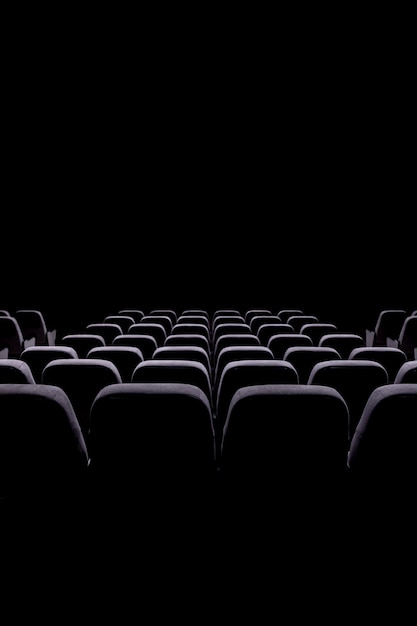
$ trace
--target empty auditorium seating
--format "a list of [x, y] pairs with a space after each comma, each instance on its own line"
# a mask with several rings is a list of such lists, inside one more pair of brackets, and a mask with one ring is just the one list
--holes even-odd
[[[117, 304], [97, 306], [91, 316], [85, 308], [78, 317], [66, 309], [57, 342], [28, 330], [26, 338], [12, 308], [0, 310], [0, 453], [13, 441], [0, 464], [0, 508], [11, 497], [24, 500], [35, 495], [37, 470], [26, 483], [30, 463], [40, 463], [44, 485], [39, 492], [52, 502], [72, 500], [66, 495], [78, 486], [86, 528], [95, 528], [108, 513], [120, 520], [119, 532], [128, 518], [132, 529], [138, 521], [159, 519], [160, 527], [180, 518], [190, 529], [201, 504], [213, 523], [213, 535], [239, 528], [253, 537], [260, 536], [266, 519], [276, 541], [285, 536], [285, 521], [299, 533], [319, 521], [324, 529], [347, 528], [335, 520], [345, 519], [351, 531], [373, 503], [384, 513], [396, 503], [395, 488], [406, 472], [413, 473], [411, 442], [403, 440], [413, 437], [412, 420], [417, 373], [412, 320], [405, 349], [400, 348], [400, 337], [406, 320], [417, 318], [410, 307], [382, 311], [374, 331], [364, 332], [339, 329], [362, 327], [341, 305], [334, 315], [308, 315], [301, 309], [256, 308], [214, 309], [214, 313], [202, 308], [165, 309], [139, 298], [141, 309], [119, 309]], [[44, 435], [46, 423], [56, 419], [70, 435], [70, 444], [58, 433], [58, 448], [68, 444], [74, 452], [64, 452], [60, 467], [55, 451], [49, 467], [58, 466], [57, 476], [46, 479], [46, 462], [40, 458], [52, 443], [52, 434]], [[23, 447], [18, 450], [18, 429], [27, 429], [20, 416], [30, 405], [31, 421]], [[28, 459], [20, 460], [21, 453], [25, 455], [38, 420], [41, 428], [32, 441], [41, 453], [29, 449]], [[18, 390], [30, 387], [36, 390], [18, 400]], [[13, 477], [13, 445], [18, 469], [16, 481]], [[62, 478], [64, 486], [61, 497], [53, 492]], [[397, 465], [401, 449], [406, 458]], [[75, 451], [67, 471], [63, 467]], [[18, 416], [13, 427], [6, 421]], [[366, 503], [367, 490], [374, 494]], [[410, 480], [403, 481], [411, 491]]]

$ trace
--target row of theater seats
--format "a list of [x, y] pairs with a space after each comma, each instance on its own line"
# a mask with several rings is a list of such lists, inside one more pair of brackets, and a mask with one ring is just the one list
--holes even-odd
[[[279, 310], [276, 314], [267, 309], [236, 310], [222, 309], [210, 314], [202, 309], [188, 309], [178, 314], [172, 309], [137, 310], [124, 308], [51, 341], [40, 340], [0, 359], [0, 482], [2, 503], [25, 501], [75, 501], [126, 504], [139, 499], [207, 504], [220, 503], [230, 511], [246, 507], [248, 502], [271, 503], [271, 493], [278, 493], [291, 509], [308, 506], [334, 511], [352, 499], [362, 507], [396, 501], [404, 502], [415, 483], [417, 419], [416, 311], [405, 313], [399, 332], [382, 340], [380, 313], [372, 339], [298, 309]], [[0, 321], [18, 318], [3, 311]], [[388, 345], [394, 337], [399, 344]]]

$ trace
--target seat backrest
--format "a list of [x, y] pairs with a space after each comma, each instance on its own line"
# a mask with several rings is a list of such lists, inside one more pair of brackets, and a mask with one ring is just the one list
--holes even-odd
[[163, 359], [150, 359], [139, 363], [132, 374], [131, 382], [166, 382], [164, 383], [178, 382], [191, 384], [196, 386], [204, 392], [212, 406], [212, 396], [211, 377], [209, 372], [203, 364], [195, 360], [179, 359], [175, 360]]
[[117, 314], [119, 315], [123, 315], [131, 317], [134, 319], [135, 323], [139, 322], [143, 317], [145, 314], [143, 310], [137, 309], [132, 309], [126, 308], [128, 309], [122, 309], [118, 310]]
[[28, 383], [33, 384], [36, 382], [29, 366], [27, 363], [20, 359], [2, 358], [0, 361], [0, 383]]
[[340, 354], [334, 348], [326, 347], [319, 347], [314, 345], [312, 346], [293, 346], [288, 348], [284, 354], [283, 359], [292, 363], [297, 371], [299, 378], [299, 382], [306, 384], [308, 380], [313, 367], [316, 363], [327, 360], [340, 359]]
[[42, 374], [45, 367], [49, 362], [55, 359], [70, 358], [79, 358], [75, 348], [68, 346], [60, 346], [31, 346], [23, 350], [20, 357], [21, 360], [28, 364], [36, 383], [42, 383]]
[[224, 367], [218, 383], [215, 400], [215, 426], [219, 433], [223, 433], [223, 427], [225, 423], [229, 406], [234, 393], [240, 388], [245, 386], [254, 385], [276, 383], [298, 383], [298, 375], [294, 367], [288, 362], [281, 360], [271, 359], [241, 359], [228, 362]]
[[35, 345], [48, 345], [48, 329], [43, 315], [40, 310], [32, 309], [18, 309], [15, 313], [15, 317], [18, 322], [23, 335], [24, 340], [28, 340], [35, 339]]
[[141, 320], [140, 322], [136, 323], [129, 327], [127, 334], [136, 334], [149, 335], [154, 338], [158, 346], [163, 345], [168, 333], [166, 331], [164, 327], [161, 323], [144, 322]]
[[217, 388], [224, 368], [229, 362], [241, 359], [264, 359], [271, 360], [274, 358], [270, 349], [265, 346], [259, 345], [247, 345], [242, 344], [238, 345], [233, 345], [222, 348], [219, 353], [215, 362], [213, 362], [213, 386], [214, 394], [217, 395]]
[[79, 358], [85, 358], [87, 354], [93, 347], [104, 346], [106, 345], [105, 340], [101, 334], [84, 332], [82, 333], [70, 333], [63, 336], [59, 341], [59, 345], [68, 346], [74, 348]]
[[213, 363], [215, 363], [221, 350], [225, 347], [230, 346], [243, 345], [241, 346], [249, 345], [260, 346], [261, 344], [260, 340], [256, 335], [249, 333], [232, 333], [230, 334], [226, 334], [219, 336], [216, 342], [213, 347], [212, 354]]
[[149, 315], [160, 315], [169, 317], [172, 323], [172, 326], [176, 321], [178, 316], [177, 312], [173, 309], [169, 308], [155, 308], [157, 309], [152, 309], [149, 313]]
[[185, 322], [179, 323], [177, 322], [172, 328], [171, 334], [200, 334], [207, 338], [207, 340], [210, 340], [210, 331], [208, 325], [205, 323], [189, 323]]
[[153, 354], [152, 358], [159, 359], [179, 360], [178, 359], [197, 361], [201, 363], [206, 367], [207, 371], [211, 372], [211, 362], [209, 353], [202, 347], [194, 345], [166, 345], [157, 348]]
[[417, 433], [417, 385], [413, 383], [391, 383], [377, 388], [371, 393], [355, 431], [350, 447], [348, 458], [348, 465], [353, 497], [360, 506], [359, 514], [363, 506], [367, 506], [368, 510], [393, 515], [397, 516], [401, 519], [403, 507], [415, 509], [415, 487], [417, 479], [416, 449]]
[[353, 348], [349, 356], [350, 359], [359, 359], [374, 360], [382, 364], [385, 368], [388, 374], [388, 382], [392, 384], [400, 367], [407, 359], [406, 354], [398, 348], [385, 346], [376, 346], [374, 347], [368, 346]]
[[324, 335], [339, 331], [336, 325], [332, 323], [320, 322], [312, 322], [310, 323], [303, 324], [299, 330], [300, 334], [305, 334], [311, 337], [314, 345], [319, 345], [320, 338]]
[[398, 348], [402, 350], [406, 355], [408, 360], [414, 360], [417, 356], [417, 315], [409, 315], [404, 321], [401, 328], [398, 338]]
[[252, 324], [252, 320], [256, 317], [261, 316], [272, 316], [273, 314], [271, 309], [267, 308], [251, 308], [253, 309], [248, 309], [244, 314], [244, 321], [250, 325]]
[[380, 363], [370, 360], [341, 359], [323, 361], [314, 365], [309, 376], [307, 383], [311, 384], [328, 385], [338, 390], [346, 402], [349, 410], [349, 440], [351, 440], [357, 424], [361, 416], [364, 407], [371, 393], [375, 388], [388, 383], [388, 375], [385, 369]]
[[398, 339], [399, 334], [404, 321], [407, 315], [406, 310], [402, 309], [384, 309], [379, 312], [373, 333], [371, 345], [374, 346], [387, 346], [387, 339], [395, 340]]
[[121, 376], [122, 382], [130, 382], [133, 371], [138, 364], [144, 360], [143, 354], [139, 348], [133, 346], [115, 345], [109, 346], [101, 346], [91, 349], [87, 354], [86, 358], [102, 359], [106, 359], [112, 362], [117, 368]]
[[142, 505], [146, 493], [157, 502], [172, 499], [177, 505], [182, 494], [191, 500], [206, 496], [205, 487], [215, 479], [216, 466], [213, 423], [210, 403], [205, 393], [195, 385], [184, 383], [134, 382], [110, 385], [101, 390], [95, 399], [91, 411], [90, 438], [91, 474], [94, 488], [107, 499], [114, 497], [133, 497], [135, 502], [140, 499]]
[[210, 323], [209, 319], [206, 315], [200, 314], [201, 315], [195, 314], [193, 315], [189, 313], [187, 314], [181, 314], [177, 319], [175, 323], [180, 324], [184, 323], [187, 324], [202, 324], [208, 328], [210, 327]]
[[406, 362], [402, 364], [398, 370], [393, 382], [396, 383], [417, 383], [417, 359], [406, 361]]
[[61, 388], [48, 385], [32, 384], [0, 383], [0, 490], [2, 498], [18, 505], [30, 502], [33, 506], [29, 509], [34, 516], [38, 512], [37, 505], [54, 506], [58, 502], [65, 502], [79, 498], [86, 484], [89, 458], [85, 441], [72, 406], [66, 394]]
[[286, 323], [290, 324], [294, 329], [295, 333], [301, 333], [302, 326], [308, 323], [317, 323], [320, 321], [318, 317], [314, 315], [310, 314], [296, 314], [288, 317]]
[[250, 327], [248, 323], [236, 323], [232, 322], [230, 323], [221, 323], [213, 327], [212, 336], [212, 346], [215, 346], [217, 340], [221, 335], [228, 334], [253, 334]]
[[163, 326], [167, 337], [170, 333], [174, 324], [174, 323], [169, 315], [145, 314], [139, 323], [141, 324], [147, 323], [154, 324], [158, 324]]
[[290, 309], [280, 309], [277, 313], [277, 314], [283, 323], [287, 323], [288, 322], [288, 318], [294, 315], [304, 315], [304, 311], [301, 309], [293, 308], [295, 309], [288, 308]]
[[106, 345], [111, 345], [113, 340], [117, 335], [122, 334], [122, 328], [119, 324], [111, 322], [99, 322], [97, 323], [91, 323], [86, 326], [86, 330], [88, 333], [95, 334], [102, 336]]
[[256, 334], [258, 337], [262, 345], [268, 346], [269, 339], [274, 335], [279, 334], [295, 334], [294, 328], [289, 324], [277, 322], [268, 322], [261, 325], [258, 329]]
[[[198, 308], [188, 308], [180, 311], [179, 315], [187, 316], [188, 315], [201, 315], [207, 318], [208, 319], [210, 319], [210, 315], [206, 309]], [[178, 319], [178, 314], [177, 317]]]
[[164, 346], [195, 346], [203, 348], [207, 353], [211, 353], [210, 342], [205, 335], [199, 334], [188, 333], [182, 334], [178, 333], [169, 335], [168, 335], [164, 343]]
[[250, 325], [252, 332], [256, 335], [259, 329], [263, 324], [274, 323], [278, 324], [282, 323], [281, 319], [277, 316], [271, 314], [265, 315], [267, 314], [261, 314], [253, 316], [250, 321]]
[[118, 325], [121, 329], [121, 333], [127, 333], [128, 328], [135, 323], [135, 319], [131, 316], [125, 315], [108, 315], [102, 320], [106, 323], [113, 323]]
[[340, 393], [331, 387], [288, 383], [253, 385], [241, 388], [234, 394], [230, 404], [223, 432], [219, 467], [222, 483], [226, 490], [228, 498], [234, 499], [239, 493], [247, 503], [248, 497], [275, 499], [279, 495], [279, 507], [284, 517], [295, 508], [313, 506], [316, 515], [323, 505], [332, 511], [335, 501], [342, 497], [345, 482], [348, 441], [348, 408]]
[[125, 333], [127, 334], [122, 334], [115, 337], [111, 345], [118, 346], [127, 346], [134, 347], [138, 348], [141, 352], [144, 359], [151, 358], [154, 352], [158, 347], [157, 340], [152, 335], [148, 334], [141, 334]]
[[21, 353], [25, 347], [23, 335], [18, 322], [14, 316], [0, 316], [0, 350], [8, 349], [8, 358], [19, 358]]
[[122, 382], [120, 374], [116, 366], [107, 359], [95, 359], [87, 358], [59, 359], [52, 360], [45, 366], [42, 376], [42, 383], [57, 386], [65, 391], [73, 407], [81, 428], [84, 437], [88, 446], [88, 437], [90, 421], [90, 411], [94, 398], [101, 389], [107, 385]]
[[333, 347], [338, 351], [342, 359], [348, 358], [354, 348], [365, 346], [365, 340], [361, 335], [354, 333], [345, 333], [334, 332], [322, 335], [318, 342], [318, 346]]
[[285, 353], [288, 348], [295, 346], [305, 347], [313, 345], [312, 339], [307, 335], [293, 332], [278, 332], [278, 334], [272, 334], [268, 340], [267, 347], [272, 351], [274, 358], [283, 359]]

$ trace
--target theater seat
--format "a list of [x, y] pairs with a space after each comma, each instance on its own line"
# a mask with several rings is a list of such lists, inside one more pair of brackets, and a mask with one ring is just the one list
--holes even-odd
[[3, 354], [3, 358], [19, 358], [24, 348], [35, 344], [35, 338], [25, 339], [19, 324], [15, 317], [9, 316], [0, 316], [0, 350]]
[[0, 357], [0, 383], [26, 383], [33, 384], [36, 382], [30, 369], [29, 365], [20, 359], [13, 359], [9, 358], [1, 359]]
[[114, 363], [104, 359], [94, 359], [86, 358], [62, 359], [56, 359], [48, 363], [43, 370], [42, 383], [57, 386], [64, 390], [73, 407], [88, 447], [88, 441], [90, 421], [90, 410], [95, 397], [100, 390], [107, 385], [122, 382], [120, 374]]
[[318, 519], [321, 525], [331, 518], [332, 524], [343, 513], [346, 483], [348, 440], [348, 409], [346, 403], [338, 391], [330, 387], [289, 383], [253, 385], [241, 388], [234, 394], [230, 404], [223, 432], [219, 465], [220, 469], [223, 503], [235, 522], [244, 521], [248, 511], [256, 511], [257, 518], [263, 520], [258, 528], [260, 533], [271, 515], [279, 528], [286, 520], [290, 528], [295, 524], [304, 532], [310, 532], [310, 526]]
[[396, 383], [417, 383], [417, 359], [413, 360], [407, 361], [400, 366], [397, 372], [393, 382]]
[[143, 354], [139, 348], [133, 346], [115, 345], [109, 346], [101, 346], [91, 349], [87, 354], [86, 358], [101, 359], [105, 359], [111, 361], [117, 368], [121, 376], [122, 382], [130, 382], [133, 371], [138, 364], [144, 360]]
[[28, 516], [27, 524], [34, 523], [38, 514], [44, 512], [46, 508], [55, 515], [57, 504], [67, 506], [71, 509], [82, 497], [85, 492], [89, 459], [86, 445], [77, 419], [68, 397], [61, 388], [49, 385], [31, 384], [0, 383], [0, 479], [1, 505], [12, 509], [22, 507]]
[[20, 359], [28, 365], [36, 382], [41, 384], [42, 380], [42, 374], [45, 367], [49, 362], [55, 359], [70, 358], [78, 358], [78, 354], [74, 348], [69, 346], [58, 346], [31, 346], [23, 350], [21, 354]]
[[367, 328], [365, 331], [365, 343], [367, 347], [387, 346], [389, 340], [393, 340], [397, 339], [403, 323], [407, 315], [406, 309], [384, 309], [379, 312], [374, 328]]
[[417, 433], [417, 385], [413, 383], [393, 383], [376, 388], [370, 396], [357, 426], [352, 440], [348, 457], [349, 479], [352, 505], [355, 509], [358, 520], [368, 516], [379, 524], [388, 519], [388, 531], [393, 532], [390, 526], [395, 523], [399, 533], [409, 521], [409, 515], [415, 516], [415, 489], [417, 478], [416, 449]]
[[346, 359], [339, 359], [322, 361], [314, 365], [309, 376], [307, 383], [331, 386], [341, 394], [349, 409], [349, 442], [352, 437], [365, 405], [371, 393], [375, 388], [388, 383], [388, 375], [386, 369], [378, 362], [372, 360]]
[[98, 393], [91, 410], [90, 437], [91, 475], [95, 497], [117, 511], [126, 506], [138, 511], [140, 518], [151, 516], [156, 509], [168, 525], [187, 508], [187, 524], [200, 506], [208, 506], [216, 475], [214, 432], [210, 403], [205, 393], [195, 385], [182, 383], [133, 382], [109, 385]]

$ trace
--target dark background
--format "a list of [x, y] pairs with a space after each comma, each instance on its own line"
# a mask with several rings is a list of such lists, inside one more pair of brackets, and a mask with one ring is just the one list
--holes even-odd
[[2, 144], [3, 160], [1, 226], [1, 309], [41, 308], [53, 323], [96, 320], [121, 308], [203, 308], [301, 307], [351, 326], [374, 322], [380, 308], [416, 308], [414, 271], [415, 131], [412, 53], [406, 32], [395, 22], [407, 23], [406, 16], [313, 14], [254, 15], [243, 12], [236, 14], [83, 15], [27, 16], [10, 24], [3, 89]]

